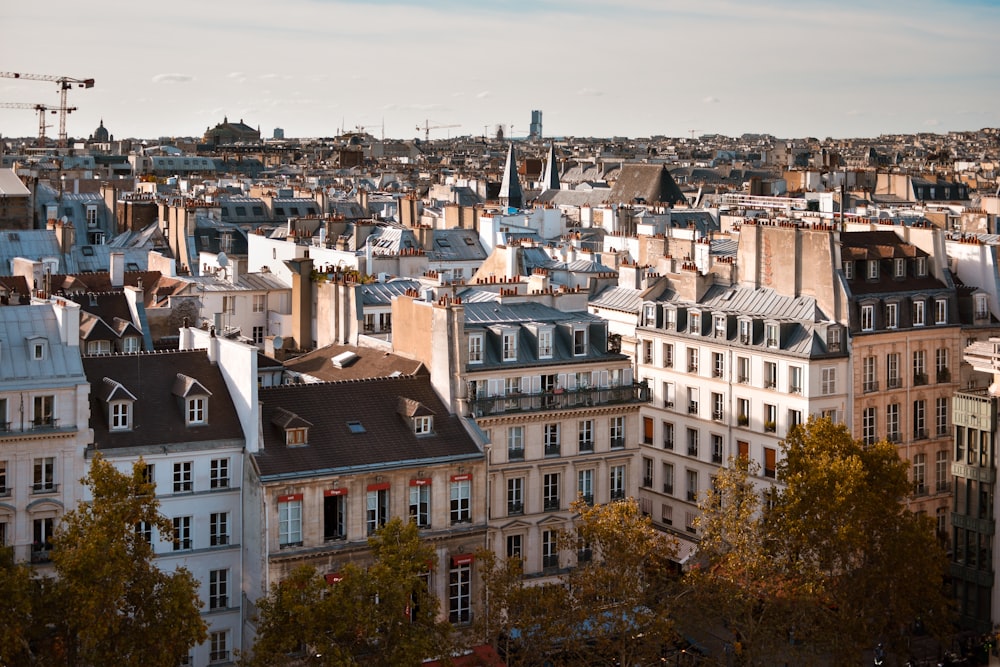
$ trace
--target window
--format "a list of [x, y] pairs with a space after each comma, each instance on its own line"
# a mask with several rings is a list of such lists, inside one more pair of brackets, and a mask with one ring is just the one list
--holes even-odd
[[42, 395], [33, 397], [33, 425], [35, 428], [46, 427], [51, 427], [55, 425], [54, 414], [54, 396], [50, 395]]
[[936, 400], [936, 411], [935, 415], [936, 431], [936, 435], [939, 437], [948, 435], [948, 406], [949, 398], [945, 397], [938, 397]]
[[478, 364], [483, 362], [483, 339], [482, 334], [471, 334], [468, 339], [469, 349], [469, 364], [473, 363]]
[[228, 593], [229, 573], [228, 569], [216, 569], [209, 572], [209, 610], [224, 609], [228, 607]]
[[737, 398], [737, 424], [740, 426], [746, 426], [749, 424], [750, 404], [749, 399], [743, 398]]
[[879, 262], [876, 260], [868, 260], [867, 263], [867, 278], [870, 280], [877, 280], [879, 277]]
[[324, 491], [323, 507], [324, 511], [324, 541], [346, 539], [346, 510], [347, 500], [346, 489], [332, 489]]
[[950, 375], [948, 367], [948, 348], [938, 348], [935, 353], [936, 381], [939, 383], [945, 383], [950, 381]]
[[265, 311], [266, 305], [266, 295], [262, 294], [253, 295], [252, 304], [252, 312], [257, 313], [261, 313]]
[[593, 431], [593, 420], [581, 420], [578, 424], [578, 451], [582, 453], [593, 452], [594, 448]]
[[524, 455], [523, 426], [512, 426], [507, 429], [508, 460], [524, 460]]
[[765, 326], [765, 342], [767, 347], [772, 348], [777, 348], [779, 340], [778, 337], [778, 325], [771, 323], [767, 323]]
[[207, 399], [204, 397], [192, 397], [187, 400], [187, 425], [197, 425], [206, 423], [206, 407]]
[[874, 331], [874, 305], [862, 305], [861, 310], [861, 331], [866, 332]]
[[644, 364], [653, 364], [653, 345], [652, 341], [644, 340], [642, 344], [643, 355], [642, 356]]
[[663, 357], [662, 364], [664, 368], [672, 368], [674, 364], [674, 345], [671, 343], [664, 343], [662, 348], [663, 352]]
[[142, 539], [148, 544], [152, 544], [152, 524], [142, 521], [135, 525], [135, 534]]
[[87, 342], [87, 355], [106, 355], [111, 353], [111, 340], [95, 340]]
[[503, 361], [517, 361], [517, 336], [516, 332], [504, 332], [502, 337], [503, 347]]
[[904, 278], [906, 274], [906, 260], [902, 258], [895, 258], [894, 261], [894, 278]]
[[724, 417], [724, 397], [722, 393], [712, 392], [711, 396], [712, 402], [712, 416], [713, 420], [721, 421]]
[[625, 447], [625, 417], [620, 415], [610, 418], [610, 445], [612, 449], [619, 449]]
[[229, 488], [230, 484], [230, 479], [229, 458], [222, 458], [220, 459], [212, 459], [210, 465], [210, 488], [215, 489], [222, 489]]
[[538, 331], [538, 358], [551, 358], [553, 353], [552, 342], [552, 331], [547, 329], [543, 329]]
[[456, 565], [455, 561], [449, 571], [449, 622], [456, 624], [466, 624], [472, 621], [471, 602], [471, 562], [465, 562]]
[[926, 355], [924, 350], [915, 350], [913, 353], [913, 384], [918, 386], [927, 384], [926, 363]]
[[803, 389], [802, 382], [803, 368], [798, 366], [789, 366], [789, 385], [788, 392], [794, 394], [802, 394]]
[[556, 546], [556, 536], [554, 531], [546, 530], [542, 532], [542, 565], [544, 569], [558, 568], [558, 554]]
[[428, 479], [416, 479], [410, 481], [409, 496], [409, 518], [413, 522], [420, 528], [426, 528], [430, 526], [430, 510], [431, 486]]
[[873, 356], [867, 356], [863, 358], [863, 391], [867, 393], [877, 391], [878, 387], [876, 371], [876, 358]]
[[265, 327], [260, 325], [252, 327], [252, 340], [255, 345], [259, 345], [263, 344], [264, 340], [264, 333]]
[[34, 493], [46, 493], [56, 491], [56, 485], [54, 481], [54, 471], [55, 457], [34, 458], [33, 465], [33, 485], [32, 489]]
[[452, 524], [466, 523], [471, 521], [471, 475], [461, 475], [453, 477], [451, 482], [450, 491], [450, 516]]
[[840, 327], [832, 326], [827, 329], [826, 338], [827, 336], [827, 347], [830, 352], [839, 352], [841, 349], [841, 331]]
[[896, 329], [898, 326], [898, 304], [894, 303], [887, 303], [885, 312], [886, 322], [886, 328], [891, 329]]
[[711, 436], [711, 442], [712, 462], [716, 464], [721, 464], [723, 461], [723, 438], [721, 435], [713, 434]]
[[689, 456], [698, 457], [699, 441], [699, 432], [697, 429], [689, 428], [687, 430], [687, 452]]
[[777, 387], [777, 363], [765, 361], [763, 365], [764, 371], [764, 387], [773, 389]]
[[886, 355], [887, 379], [887, 389], [893, 389], [901, 387], [900, 372], [900, 353], [891, 353]]
[[921, 278], [927, 274], [927, 268], [926, 257], [916, 257], [916, 275]]
[[921, 495], [926, 493], [926, 455], [921, 453], [914, 455], [912, 467], [914, 490], [914, 494]]
[[777, 406], [773, 404], [768, 404], [764, 403], [764, 430], [772, 433], [776, 431], [776, 422]]
[[7, 399], [0, 397], [0, 432], [5, 432], [9, 430], [10, 426], [10, 422], [8, 418], [7, 403]]
[[714, 378], [722, 378], [724, 375], [724, 355], [721, 353], [713, 353], [712, 356], [713, 364], [712, 373]]
[[936, 453], [935, 467], [936, 491], [941, 492], [949, 491], [949, 472], [950, 468], [947, 450], [941, 450]]
[[221, 546], [229, 544], [229, 516], [228, 512], [223, 512], [219, 513], [210, 513], [210, 546]]
[[673, 422], [662, 422], [663, 434], [663, 448], [667, 450], [673, 450], [674, 448], [675, 429]]
[[787, 423], [787, 427], [789, 431], [796, 426], [800, 425], [802, 422], [802, 414], [801, 410], [795, 409], [789, 409], [787, 413], [788, 422]]
[[624, 500], [625, 496], [625, 464], [620, 465], [611, 466], [611, 500]]
[[699, 352], [698, 348], [690, 347], [687, 349], [688, 363], [688, 372], [694, 374], [698, 374], [699, 362]]
[[821, 374], [820, 391], [821, 395], [831, 395], [836, 393], [836, 367], [825, 367], [821, 369]]
[[862, 418], [862, 434], [864, 444], [869, 445], [876, 443], [876, 408], [872, 407], [867, 407], [863, 409]]
[[737, 357], [737, 382], [745, 384], [750, 382], [750, 361], [748, 357]]
[[0, 460], [0, 497], [2, 497], [10, 495], [11, 490], [8, 484], [7, 468], [8, 462], [5, 460]]
[[553, 423], [548, 423], [544, 425], [544, 454], [547, 456], [558, 456], [560, 453], [560, 424], [557, 422]]
[[127, 336], [122, 339], [121, 344], [123, 353], [136, 353], [140, 351], [140, 338], [137, 336]]
[[689, 332], [693, 334], [700, 335], [701, 333], [701, 314], [698, 312], [691, 312], [690, 315], [689, 328]]
[[769, 447], [764, 447], [764, 463], [763, 470], [764, 476], [772, 479], [776, 477], [776, 449]]
[[545, 511], [551, 511], [560, 509], [559, 488], [559, 473], [546, 473], [543, 477], [543, 507]]
[[173, 465], [173, 493], [181, 493], [189, 492], [193, 491], [192, 471], [193, 462], [189, 461], [183, 462], [175, 462]]
[[988, 296], [985, 294], [976, 294], [974, 301], [975, 305], [974, 312], [974, 320], [988, 320], [990, 316], [988, 308]]
[[886, 422], [887, 440], [890, 442], [900, 442], [900, 406], [897, 402], [887, 405], [886, 412]]
[[849, 280], [853, 279], [854, 275], [854, 261], [845, 261], [843, 264], [843, 268], [845, 279]]
[[279, 547], [297, 546], [302, 544], [302, 494], [297, 494], [280, 498], [277, 505], [278, 511]]
[[186, 550], [192, 549], [191, 523], [191, 516], [173, 517], [173, 551]]
[[937, 299], [935, 302], [935, 324], [947, 324], [948, 320], [948, 303], [946, 299]]
[[235, 313], [235, 307], [236, 297], [229, 295], [224, 295], [222, 298], [222, 313], [232, 315]]
[[414, 435], [427, 435], [433, 433], [433, 418], [429, 415], [424, 415], [422, 416], [417, 416], [413, 418]]
[[700, 403], [700, 395], [699, 388], [695, 387], [688, 387], [687, 391], [688, 405], [688, 413], [696, 415], [699, 413]]
[[663, 487], [663, 493], [672, 495], [674, 490], [674, 467], [672, 463], [662, 463]]
[[926, 421], [926, 401], [923, 399], [913, 401], [913, 435], [914, 439], [927, 438]]
[[912, 304], [912, 322], [913, 326], [923, 326], [925, 323], [925, 302], [922, 300], [914, 300]]
[[742, 344], [751, 344], [752, 340], [751, 322], [748, 320], [739, 320], [739, 339]]
[[520, 515], [524, 513], [524, 477], [517, 477], [507, 479], [507, 515]]
[[36, 342], [32, 344], [32, 356], [34, 360], [43, 360], [45, 357], [45, 346], [43, 342]]
[[696, 502], [698, 494], [698, 471], [689, 469], [686, 471], [687, 493], [686, 497], [689, 502]]
[[587, 354], [588, 348], [588, 342], [587, 329], [583, 328], [573, 330], [574, 356], [582, 356]]
[[643, 457], [643, 486], [647, 488], [653, 488], [653, 460], [647, 457]]
[[378, 488], [368, 488], [366, 499], [366, 531], [369, 536], [373, 535], [378, 529], [385, 525], [388, 519], [389, 509], [389, 490], [387, 486], [382, 489], [380, 484]]
[[214, 631], [210, 633], [210, 662], [213, 663], [225, 662], [229, 661], [230, 654], [228, 647], [228, 631]]
[[523, 559], [523, 537], [519, 534], [514, 534], [512, 535], [508, 535], [506, 541], [506, 550], [507, 558], [512, 559]]
[[577, 474], [578, 480], [577, 490], [579, 499], [580, 498], [589, 505], [592, 505], [594, 501], [593, 480], [593, 469], [579, 470]]
[[673, 408], [675, 404], [674, 386], [674, 382], [663, 382], [663, 399], [665, 408]]
[[719, 315], [714, 318], [715, 337], [720, 338], [726, 338], [727, 334], [727, 322], [726, 317], [722, 315]]

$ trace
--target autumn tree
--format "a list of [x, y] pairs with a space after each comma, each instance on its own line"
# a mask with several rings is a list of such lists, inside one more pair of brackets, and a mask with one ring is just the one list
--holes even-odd
[[654, 529], [648, 517], [643, 516], [634, 499], [591, 507], [581, 500], [572, 506], [579, 515], [572, 527], [559, 533], [557, 544], [569, 567], [556, 584], [536, 585], [523, 580], [518, 559], [502, 560], [486, 552], [480, 560], [487, 621], [483, 629], [488, 640], [497, 643], [511, 665], [533, 665], [545, 661], [555, 665], [600, 664], [644, 664], [660, 658], [665, 647], [673, 641], [669, 601], [664, 584], [672, 575], [671, 559], [675, 554], [675, 541]]
[[434, 548], [421, 541], [415, 524], [395, 518], [382, 527], [369, 541], [373, 561], [366, 569], [350, 563], [341, 570], [338, 582], [331, 584], [312, 567], [302, 566], [283, 581], [273, 584], [267, 596], [258, 601], [258, 637], [251, 656], [243, 662], [249, 666], [317, 665], [330, 666], [364, 665], [387, 666], [419, 665], [426, 658], [447, 655], [451, 645], [452, 625], [439, 619], [439, 601], [426, 586], [427, 564], [435, 560]]
[[4, 619], [0, 623], [0, 665], [10, 665], [31, 664], [31, 640], [33, 632], [33, 585], [31, 572], [28, 566], [15, 563], [12, 547], [0, 547], [0, 619]]
[[153, 547], [136, 528], [142, 523], [156, 528], [162, 535], [172, 535], [172, 523], [160, 513], [153, 485], [144, 479], [145, 465], [140, 459], [129, 474], [120, 472], [97, 454], [83, 483], [91, 489], [92, 500], [84, 501], [64, 516], [55, 535], [52, 557], [57, 576], [45, 596], [61, 611], [54, 643], [64, 647], [64, 664], [85, 666], [112, 665], [123, 667], [174, 667], [189, 650], [206, 638], [206, 626], [201, 617], [197, 581], [184, 567], [168, 573], [155, 567]]
[[740, 463], [718, 473], [715, 487], [702, 501], [701, 538], [698, 554], [703, 566], [686, 578], [693, 600], [710, 600], [714, 611], [740, 644], [742, 664], [771, 664], [775, 657], [796, 654], [795, 664], [807, 664], [810, 656], [824, 654], [838, 664], [854, 663], [863, 650], [881, 642], [902, 652], [906, 627], [920, 619], [929, 630], [943, 636], [951, 618], [942, 580], [948, 566], [930, 519], [907, 510], [903, 502], [911, 491], [906, 462], [900, 459], [894, 445], [887, 442], [865, 445], [852, 438], [847, 428], [826, 419], [814, 419], [792, 430], [782, 444], [783, 460], [778, 467], [778, 484], [768, 495], [764, 504], [752, 481], [753, 469], [743, 470]]

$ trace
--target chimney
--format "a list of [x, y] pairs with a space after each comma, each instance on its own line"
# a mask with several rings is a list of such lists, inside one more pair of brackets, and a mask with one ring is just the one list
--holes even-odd
[[123, 252], [112, 252], [110, 255], [110, 278], [112, 288], [120, 288], [124, 286], [124, 272], [125, 264]]
[[71, 251], [75, 242], [75, 229], [72, 223], [68, 221], [62, 222], [54, 222], [54, 229], [57, 242], [61, 253], [65, 255]]

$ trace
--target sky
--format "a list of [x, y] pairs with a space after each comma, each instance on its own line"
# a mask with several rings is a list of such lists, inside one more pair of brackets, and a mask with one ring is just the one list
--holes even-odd
[[[360, 129], [384, 138], [421, 139], [428, 124], [431, 139], [495, 133], [500, 124], [509, 137], [527, 135], [532, 110], [542, 110], [544, 137], [624, 137], [772, 134], [778, 137], [861, 137], [892, 133], [941, 132], [1000, 127], [1000, 0], [766, 0], [733, 2], [722, 0], [227, 0], [148, 2], [113, 0], [9, 1], [0, 3], [0, 72], [95, 79], [95, 87], [68, 91], [68, 135], [88, 137], [102, 120], [115, 139], [200, 136], [225, 118], [258, 127], [266, 139], [281, 127], [288, 138], [323, 137]], [[56, 83], [1, 77], [0, 102], [59, 104]], [[36, 136], [39, 118], [31, 109], [0, 109], [0, 136]], [[48, 137], [58, 136], [58, 116], [50, 115]]]

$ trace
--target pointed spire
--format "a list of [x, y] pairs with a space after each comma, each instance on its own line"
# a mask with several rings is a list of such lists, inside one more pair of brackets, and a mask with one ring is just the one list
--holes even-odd
[[561, 187], [559, 179], [558, 168], [555, 162], [554, 144], [550, 144], [545, 169], [542, 180], [541, 187], [542, 191], [553, 189], [558, 191]]
[[516, 163], [516, 159], [513, 142], [511, 142], [509, 148], [500, 188], [499, 197], [506, 205], [515, 208], [523, 208], [524, 204], [523, 195], [517, 172]]

